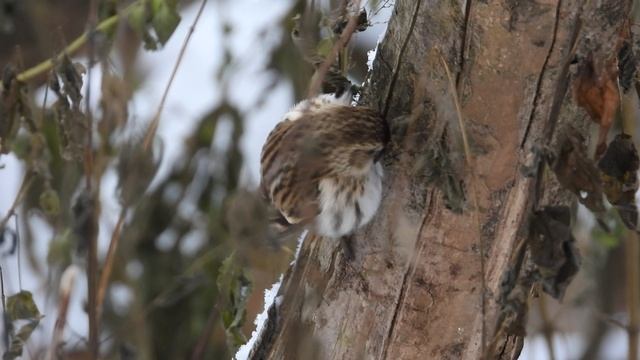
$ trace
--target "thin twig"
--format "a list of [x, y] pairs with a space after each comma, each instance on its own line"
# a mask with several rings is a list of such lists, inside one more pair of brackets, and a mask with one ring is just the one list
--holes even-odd
[[[348, 22], [337, 42], [333, 46], [330, 52], [316, 71], [314, 78], [309, 88], [308, 94], [308, 98], [311, 98], [317, 95], [320, 91], [322, 83], [330, 68], [336, 60], [341, 50], [347, 45], [356, 29], [359, 16], [357, 10], [354, 15], [350, 17]], [[353, 4], [354, 4], [353, 8], [358, 9], [360, 8], [360, 0], [356, 0]]]
[[4, 331], [4, 337], [3, 337], [5, 349], [8, 349], [10, 340], [9, 337], [9, 332], [5, 330], [8, 329], [8, 325], [9, 317], [6, 310], [6, 300], [4, 286], [4, 281], [2, 268], [0, 265], [0, 285], [1, 297], [3, 313], [2, 323]]
[[542, 333], [546, 343], [549, 354], [549, 360], [555, 360], [555, 353], [554, 349], [553, 340], [554, 327], [553, 322], [550, 318], [548, 312], [546, 301], [547, 299], [545, 294], [541, 294], [537, 300], [539, 310], [542, 320], [543, 324], [542, 329]]
[[[54, 58], [46, 60], [37, 65], [18, 74], [16, 78], [18, 81], [27, 82], [52, 69], [56, 63], [60, 62], [65, 56], [69, 56], [74, 54], [78, 51], [87, 43], [89, 36], [89, 32], [85, 32], [77, 38], [56, 56]], [[114, 28], [122, 17], [128, 15], [132, 8], [145, 0], [138, 0], [128, 6], [118, 14], [112, 16], [100, 22], [93, 30], [94, 31], [106, 32]]]
[[190, 40], [207, 2], [207, 0], [202, 0], [202, 1], [193, 22], [188, 31], [173, 69], [166, 87], [165, 88], [160, 102], [156, 112], [148, 128], [144, 140], [143, 147], [144, 151], [148, 150], [151, 142], [155, 136], [162, 111], [165, 105], [168, 94], [178, 70], [186, 51], [187, 46]]
[[6, 314], [6, 300], [4, 288], [4, 282], [2, 268], [0, 265], [0, 287], [2, 304], [3, 312], [4, 313]]
[[22, 291], [23, 289], [22, 285], [21, 260], [21, 242], [19, 225], [18, 216], [17, 214], [14, 214], [15, 228], [16, 238], [17, 258], [18, 276], [19, 290]]
[[604, 323], [618, 327], [621, 329], [625, 330], [629, 327], [628, 326], [619, 320], [618, 320], [607, 314], [603, 313], [599, 311], [595, 311], [594, 313], [597, 318]]
[[[478, 193], [475, 181], [470, 181], [472, 188], [472, 196], [473, 204], [475, 209], [474, 216], [478, 232], [478, 238], [480, 254], [481, 280], [481, 314], [482, 318], [481, 335], [481, 342], [482, 354], [486, 354], [486, 295], [485, 262], [485, 248], [479, 216], [480, 208], [479, 209]], [[440, 54], [440, 58], [448, 78], [451, 92], [455, 105], [458, 123], [461, 133], [466, 161], [471, 173], [472, 179], [477, 179], [474, 159], [470, 149], [465, 126], [454, 80], [449, 68], [444, 58]]]
[[[92, 181], [94, 174], [93, 133], [93, 118], [91, 104], [92, 68], [95, 62], [95, 46], [97, 15], [97, 0], [91, 0], [87, 24], [88, 52], [89, 62], [87, 70], [86, 95], [85, 101], [87, 118], [86, 137], [84, 151], [84, 166], [86, 186], [86, 190], [90, 197], [98, 199], [99, 190], [93, 191], [92, 186]], [[97, 274], [98, 270], [97, 259], [97, 229], [87, 234], [89, 238], [86, 273], [87, 278], [88, 296], [89, 348], [92, 359], [97, 359], [99, 355], [99, 333], [97, 307]], [[92, 218], [90, 221], [97, 225], [95, 206], [91, 214]]]
[[98, 286], [97, 307], [99, 318], [102, 313], [102, 305], [103, 305], [106, 292], [112, 271], [116, 253], [119, 243], [122, 226], [123, 225], [126, 213], [126, 208], [123, 207], [120, 213], [111, 238], [107, 254], [105, 259]]
[[197, 342], [195, 347], [192, 353], [191, 360], [200, 360], [204, 358], [205, 351], [210, 339], [212, 334], [215, 329], [216, 321], [218, 317], [218, 312], [217, 307], [214, 303], [210, 312], [204, 329], [200, 335]]
[[[56, 359], [55, 354], [63, 332], [66, 322], [71, 293], [74, 287], [75, 278], [79, 270], [75, 265], [71, 265], [66, 268], [62, 275], [59, 287], [59, 294], [60, 298], [58, 308], [58, 315], [54, 326], [51, 345], [49, 348], [47, 359]], [[92, 358], [96, 360], [96, 357]]]
[[[629, 323], [626, 328], [628, 335], [628, 359], [638, 360], [639, 350], [640, 314], [638, 307], [640, 304], [640, 246], [638, 242], [637, 232], [629, 230], [624, 243], [625, 249], [626, 294]], [[626, 93], [620, 92], [622, 94], [621, 109], [623, 127], [623, 131], [628, 134], [636, 134], [636, 120], [640, 114], [638, 110], [638, 95], [636, 90], [633, 86]], [[634, 138], [634, 143], [637, 143]]]
[[635, 231], [628, 231], [625, 243], [626, 275], [627, 305], [629, 316], [629, 323], [626, 328], [628, 335], [628, 345], [629, 347], [628, 358], [632, 360], [638, 359], [638, 347], [640, 324], [640, 313], [638, 308], [640, 297], [640, 263], [638, 258], [640, 250], [637, 235]]
[[0, 229], [4, 229], [8, 221], [15, 213], [15, 211], [21, 200], [30, 186], [33, 181], [32, 172], [27, 171], [23, 179], [22, 183], [14, 201], [5, 216], [0, 222]]

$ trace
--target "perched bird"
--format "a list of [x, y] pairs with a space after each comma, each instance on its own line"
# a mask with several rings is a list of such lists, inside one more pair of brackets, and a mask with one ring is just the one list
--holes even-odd
[[280, 215], [276, 222], [286, 228], [292, 226], [297, 229], [306, 228], [321, 236], [340, 238], [349, 235], [372, 219], [380, 203], [382, 188], [382, 167], [378, 161], [389, 137], [386, 124], [379, 113], [367, 107], [350, 105], [351, 95], [347, 92], [339, 98], [329, 93], [299, 102], [269, 134], [262, 150], [261, 159], [261, 190]]

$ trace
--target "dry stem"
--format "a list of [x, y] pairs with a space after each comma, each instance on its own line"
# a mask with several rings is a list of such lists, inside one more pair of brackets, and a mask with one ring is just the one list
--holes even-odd
[[75, 280], [78, 270], [75, 265], [70, 265], [63, 273], [59, 288], [60, 299], [58, 309], [58, 316], [54, 326], [51, 345], [48, 351], [47, 359], [54, 359], [56, 358], [55, 354], [63, 332], [66, 322], [69, 304], [70, 302], [70, 296], [74, 286]]
[[636, 231], [628, 231], [625, 243], [625, 257], [627, 281], [626, 287], [627, 291], [627, 305], [629, 316], [629, 323], [626, 328], [628, 335], [628, 345], [629, 347], [628, 358], [632, 360], [638, 359], [638, 346], [640, 323], [640, 313], [638, 308], [640, 297], [640, 263], [638, 259], [640, 248]]
[[[479, 210], [478, 191], [474, 181], [471, 181], [472, 191], [472, 198], [474, 209], [474, 218], [478, 233], [478, 238], [480, 254], [481, 286], [481, 313], [482, 317], [481, 336], [481, 342], [482, 354], [486, 354], [486, 290], [485, 267], [485, 248], [482, 233], [482, 229], [479, 216]], [[440, 58], [448, 78], [451, 93], [454, 101], [458, 123], [461, 133], [466, 161], [472, 176], [475, 180], [477, 177], [475, 167], [475, 161], [471, 152], [470, 147], [462, 114], [461, 108], [454, 80], [445, 59], [440, 54]]]
[[35, 66], [22, 72], [17, 75], [17, 80], [23, 82], [27, 82], [52, 69], [56, 63], [62, 60], [64, 56], [69, 56], [74, 54], [82, 48], [86, 44], [89, 39], [90, 31], [96, 31], [105, 32], [111, 30], [118, 22], [122, 17], [128, 15], [129, 11], [142, 0], [138, 0], [128, 6], [118, 14], [112, 16], [102, 21], [94, 28], [84, 33], [77, 38], [62, 51], [57, 55], [51, 59], [46, 60]]
[[195, 29], [195, 27], [199, 20], [206, 4], [208, 0], [202, 0], [200, 7], [192, 24], [189, 29], [184, 41], [170, 77], [161, 99], [160, 103], [154, 116], [148, 128], [144, 139], [143, 148], [147, 151], [152, 140], [155, 136], [162, 111], [166, 102], [167, 97], [172, 84], [182, 60], [185, 54], [187, 46]]
[[12, 204], [10, 208], [5, 216], [0, 222], [0, 230], [4, 228], [9, 220], [15, 213], [15, 211], [22, 198], [30, 186], [33, 180], [32, 174], [29, 172], [27, 172], [24, 177], [17, 195]]
[[113, 232], [110, 242], [108, 250], [98, 284], [98, 291], [96, 307], [100, 318], [102, 311], [102, 306], [104, 302], [104, 299], [115, 259], [115, 255], [119, 244], [121, 230], [123, 225], [126, 213], [126, 208], [123, 207], [121, 211]]
[[[338, 40], [333, 46], [330, 52], [324, 60], [316, 72], [313, 82], [310, 85], [308, 93], [308, 98], [311, 98], [317, 95], [320, 91], [321, 85], [328, 71], [335, 61], [342, 49], [345, 48], [356, 28], [359, 15], [357, 11], [353, 16], [351, 16], [346, 26]], [[360, 0], [355, 0], [353, 8], [360, 9]]]

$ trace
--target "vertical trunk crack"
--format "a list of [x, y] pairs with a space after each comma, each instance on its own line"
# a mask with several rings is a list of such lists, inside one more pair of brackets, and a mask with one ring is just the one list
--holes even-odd
[[[414, 252], [408, 265], [404, 273], [401, 287], [395, 305], [393, 315], [391, 319], [386, 337], [385, 337], [380, 359], [387, 359], [387, 355], [390, 342], [391, 343], [393, 334], [396, 326], [399, 314], [403, 306], [408, 284], [409, 274], [414, 272], [418, 257], [424, 249], [422, 245], [419, 250]], [[432, 194], [428, 198], [425, 214], [418, 230], [414, 244], [419, 244], [422, 234], [423, 229], [432, 212], [433, 199]], [[433, 297], [429, 290], [430, 295]]]
[[556, 7], [554, 25], [552, 40], [547, 53], [538, 77], [536, 81], [536, 84], [534, 96], [530, 113], [524, 133], [520, 143], [520, 148], [523, 148], [529, 133], [537, 108], [541, 90], [543, 78], [547, 71], [547, 67], [552, 53], [555, 47], [557, 36], [560, 20], [560, 10], [562, 6], [562, 0], [558, 0]]
[[406, 269], [405, 273], [404, 273], [401, 287], [400, 292], [396, 301], [394, 310], [393, 314], [387, 335], [385, 339], [384, 344], [382, 351], [382, 355], [381, 359], [387, 359], [387, 353], [390, 342], [391, 344], [393, 334], [397, 320], [399, 314], [403, 304], [407, 288], [407, 281], [409, 274], [414, 266], [411, 263]]
[[401, 60], [403, 57], [414, 29], [417, 19], [420, 7], [422, 0], [418, 0], [416, 3], [416, 7], [412, 17], [410, 25], [407, 34], [399, 51], [393, 71], [392, 76], [387, 93], [385, 99], [383, 114], [383, 119], [387, 117], [392, 96], [394, 87], [398, 77], [399, 71], [401, 64]]
[[463, 72], [467, 47], [467, 32], [469, 31], [469, 27], [471, 8], [471, 4], [472, 0], [466, 0], [464, 14], [464, 19], [461, 30], [461, 44], [459, 60], [459, 70], [456, 76], [456, 87], [459, 95], [461, 94], [460, 89], [460, 85]]

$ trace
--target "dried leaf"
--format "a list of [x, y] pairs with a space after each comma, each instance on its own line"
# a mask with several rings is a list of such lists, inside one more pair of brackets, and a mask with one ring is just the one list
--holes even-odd
[[1, 93], [0, 100], [0, 154], [7, 154], [11, 148], [11, 142], [18, 130], [20, 122], [20, 116], [25, 108], [22, 103], [21, 88], [23, 85], [16, 80], [16, 73], [12, 67], [6, 66], [3, 72]]
[[71, 161], [82, 161], [86, 134], [86, 129], [88, 125], [86, 115], [80, 111], [80, 105], [82, 98], [81, 90], [83, 85], [82, 76], [86, 70], [80, 63], [73, 64], [66, 55], [57, 66], [56, 71], [57, 78], [51, 81], [49, 85], [59, 98], [53, 107], [55, 120], [60, 128], [61, 142], [63, 146], [63, 159]]
[[542, 211], [535, 211], [531, 223], [531, 231], [529, 241], [529, 248], [532, 260], [537, 265], [538, 279], [542, 284], [544, 291], [557, 299], [562, 299], [567, 287], [579, 269], [580, 258], [575, 245], [575, 240], [571, 232], [570, 223], [570, 210], [567, 206], [545, 207]]
[[583, 138], [577, 130], [571, 128], [567, 128], [562, 132], [559, 144], [560, 148], [552, 168], [558, 180], [562, 186], [575, 194], [580, 202], [595, 213], [601, 213], [605, 211], [603, 200], [603, 191], [599, 171], [596, 167], [595, 163], [587, 156]]
[[618, 53], [619, 73], [619, 77], [620, 85], [624, 93], [628, 92], [630, 88], [634, 85], [635, 81], [636, 74], [637, 68], [637, 60], [633, 51], [631, 43], [627, 38], [622, 43], [622, 45]]
[[630, 229], [636, 230], [638, 219], [638, 210], [635, 201], [635, 194], [638, 189], [638, 184], [637, 173], [640, 166], [640, 160], [632, 138], [626, 134], [618, 134], [614, 140], [610, 143], [607, 150], [598, 163], [598, 168], [600, 169], [604, 192], [609, 202], [615, 206], [624, 224]]
[[101, 97], [100, 104], [103, 112], [99, 125], [100, 133], [106, 138], [113, 133], [117, 129], [125, 125], [128, 118], [128, 103], [132, 94], [130, 87], [124, 79], [108, 72], [104, 70], [101, 85]]
[[615, 113], [619, 105], [620, 99], [618, 87], [618, 77], [617, 58], [613, 57], [603, 63], [594, 61], [591, 55], [579, 64], [577, 76], [574, 83], [574, 93], [578, 105], [584, 108], [588, 113], [593, 121], [600, 125], [599, 133], [596, 151], [596, 158], [603, 154], [606, 149], [606, 140], [608, 132], [613, 122]]
[[97, 231], [97, 219], [98, 217], [95, 199], [85, 188], [77, 197], [74, 202], [72, 209], [74, 219], [73, 232], [77, 239], [78, 252], [83, 253], [88, 247], [89, 242], [92, 237], [94, 237]]
[[74, 109], [79, 109], [82, 98], [81, 90], [83, 85], [82, 76], [87, 70], [79, 63], [72, 63], [68, 56], [64, 56], [56, 68], [56, 72], [59, 79], [62, 84], [61, 93], [69, 99], [71, 103], [71, 107]]

